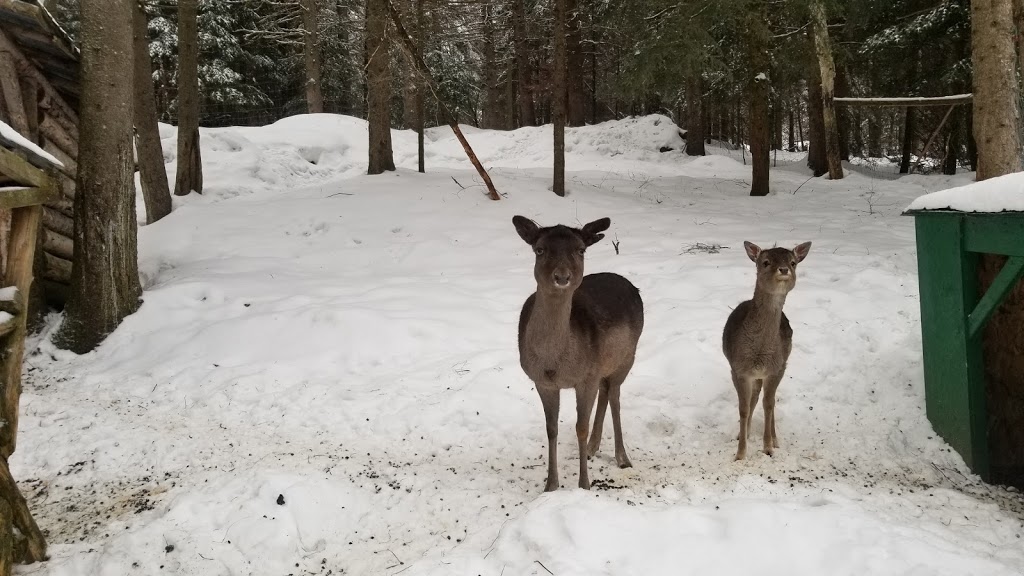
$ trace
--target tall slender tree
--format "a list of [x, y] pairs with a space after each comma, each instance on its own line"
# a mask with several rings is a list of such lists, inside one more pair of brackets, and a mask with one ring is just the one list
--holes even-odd
[[171, 198], [159, 135], [158, 120], [147, 33], [147, 17], [140, 0], [130, 0], [133, 6], [134, 64], [134, 115], [136, 135], [136, 144], [141, 184], [148, 223], [153, 223], [170, 213], [172, 206]]
[[123, 65], [133, 58], [133, 0], [81, 0], [81, 72], [80, 139], [76, 193], [74, 201], [74, 252], [71, 287], [63, 324], [54, 341], [59, 346], [81, 354], [94, 349], [129, 315], [138, 310], [141, 291], [137, 263], [137, 233], [133, 176], [132, 131], [133, 105], [133, 67]]
[[390, 53], [387, 35], [389, 17], [387, 10], [388, 0], [366, 0], [366, 23], [367, 83], [369, 158], [368, 174], [379, 174], [395, 170], [393, 155], [390, 123], [391, 109], [391, 94]]
[[303, 56], [305, 71], [305, 91], [308, 113], [324, 113], [324, 98], [322, 88], [322, 64], [321, 49], [319, 37], [319, 8], [317, 0], [301, 0], [300, 9], [302, 13], [303, 36]]
[[519, 114], [519, 126], [532, 126], [536, 124], [532, 87], [529, 47], [527, 34], [525, 0], [512, 0], [513, 31], [517, 85], [517, 99]]
[[567, 0], [554, 0], [554, 12], [553, 41], [554, 51], [552, 96], [554, 148], [553, 184], [552, 189], [557, 196], [565, 196], [565, 153], [564, 136], [566, 120], [567, 88], [566, 5]]
[[751, 196], [766, 196], [769, 192], [770, 150], [771, 146], [770, 135], [769, 101], [771, 90], [769, 79], [770, 55], [770, 33], [767, 22], [767, 11], [768, 3], [764, 0], [757, 0], [750, 5], [746, 24], [749, 67], [749, 77], [747, 86], [749, 131], [752, 171]]
[[198, 52], [197, 0], [178, 0], [178, 50], [179, 54], [178, 71], [178, 103], [177, 168], [174, 195], [183, 196], [193, 192], [201, 194], [203, 190], [203, 179], [200, 146], [199, 121]]

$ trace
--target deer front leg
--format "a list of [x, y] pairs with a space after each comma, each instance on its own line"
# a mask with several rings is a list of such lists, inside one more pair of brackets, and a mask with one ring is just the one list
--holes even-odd
[[559, 486], [557, 463], [557, 442], [560, 393], [559, 388], [544, 388], [537, 386], [538, 392], [541, 398], [544, 410], [548, 443], [548, 465], [545, 492], [557, 490]]
[[608, 404], [609, 389], [606, 382], [602, 382], [598, 395], [597, 406], [593, 427], [590, 436], [587, 453], [590, 457], [594, 457], [600, 449], [603, 426], [603, 422]]
[[579, 488], [590, 490], [590, 483], [588, 473], [588, 467], [587, 446], [590, 427], [590, 417], [597, 394], [599, 384], [595, 382], [591, 384], [578, 386], [576, 390], [577, 402], [577, 412], [576, 433], [578, 441], [580, 460]]
[[773, 449], [779, 447], [775, 431], [775, 420], [774, 413], [776, 392], [783, 375], [781, 373], [766, 380], [764, 394], [763, 405], [765, 417], [764, 431], [763, 436], [764, 450], [769, 456], [773, 455]]
[[738, 438], [738, 447], [735, 460], [743, 460], [745, 457], [747, 440], [751, 409], [750, 401], [752, 390], [752, 383], [750, 379], [744, 378], [733, 372], [732, 375], [734, 386], [737, 392], [740, 426]]

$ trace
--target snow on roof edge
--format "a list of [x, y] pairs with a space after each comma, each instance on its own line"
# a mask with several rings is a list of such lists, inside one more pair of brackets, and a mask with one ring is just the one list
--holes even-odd
[[40, 147], [23, 136], [16, 130], [4, 122], [0, 120], [0, 138], [9, 141], [14, 145], [32, 154], [56, 167], [64, 167], [63, 163]]
[[1009, 174], [973, 183], [967, 185], [935, 192], [918, 197], [904, 210], [904, 214], [915, 212], [947, 210], [962, 212], [985, 213], [1024, 212], [1024, 171]]

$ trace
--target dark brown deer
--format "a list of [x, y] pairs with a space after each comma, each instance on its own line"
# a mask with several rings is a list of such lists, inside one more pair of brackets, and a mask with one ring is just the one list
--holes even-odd
[[[623, 444], [619, 405], [620, 388], [634, 362], [636, 347], [643, 328], [643, 304], [638, 289], [618, 274], [601, 273], [584, 276], [584, 255], [586, 248], [602, 239], [611, 221], [605, 217], [578, 229], [560, 225], [542, 228], [524, 216], [514, 216], [513, 223], [519, 235], [532, 247], [536, 257], [534, 272], [538, 290], [526, 300], [521, 312], [518, 341], [522, 368], [535, 385], [544, 408], [549, 449], [546, 492], [559, 488], [557, 464], [557, 439], [560, 390], [575, 389], [577, 410], [576, 432], [580, 454], [579, 488], [590, 489], [587, 459], [598, 452], [606, 408], [610, 403], [614, 432], [616, 462], [622, 468], [632, 467]], [[589, 422], [596, 397], [598, 401], [596, 417], [588, 442]]]
[[738, 397], [740, 427], [736, 460], [744, 459], [752, 414], [763, 386], [764, 431], [763, 436], [764, 452], [770, 456], [778, 446], [774, 412], [776, 391], [783, 377], [792, 347], [792, 330], [783, 308], [787, 295], [795, 287], [797, 266], [808, 254], [811, 245], [808, 241], [793, 249], [775, 248], [764, 250], [749, 242], [744, 242], [747, 255], [757, 266], [757, 277], [753, 300], [743, 301], [730, 315], [723, 331], [723, 351], [730, 364], [732, 378]]

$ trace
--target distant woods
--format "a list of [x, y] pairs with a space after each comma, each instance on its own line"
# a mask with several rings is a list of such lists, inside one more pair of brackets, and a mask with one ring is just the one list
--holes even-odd
[[[552, 123], [564, 103], [565, 125], [570, 127], [633, 115], [659, 113], [669, 116], [699, 142], [686, 142], [689, 153], [701, 154], [705, 143], [750, 148], [755, 164], [763, 164], [764, 150], [810, 150], [811, 169], [836, 177], [839, 158], [888, 156], [906, 169], [947, 170], [976, 163], [968, 106], [959, 106], [942, 123], [946, 108], [868, 108], [826, 105], [829, 90], [835, 97], [938, 96], [972, 91], [969, 0], [798, 0], [790, 2], [755, 0], [303, 0], [295, 2], [198, 0], [199, 122], [203, 126], [265, 124], [291, 114], [323, 111], [364, 117], [385, 115], [391, 127], [411, 129], [448, 123], [444, 111], [422, 86], [394, 37], [382, 43], [374, 39], [373, 17], [392, 3], [402, 16], [436, 82], [438, 94], [461, 123], [501, 130]], [[157, 108], [161, 120], [178, 123], [179, 16], [177, 2], [145, 2]], [[79, 30], [74, 0], [58, 0], [58, 13], [72, 32]], [[565, 79], [557, 77], [559, 47], [564, 40]], [[557, 7], [564, 6], [564, 23], [556, 28]], [[930, 138], [927, 162], [916, 157]], [[822, 77], [825, 56], [830, 60], [828, 77]], [[823, 80], [832, 87], [822, 94]]]

